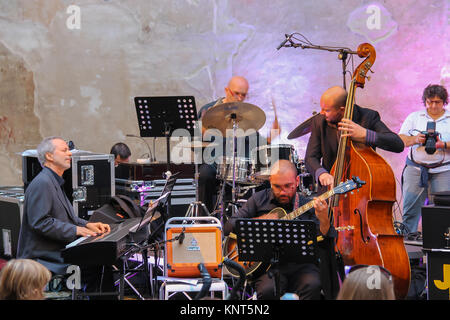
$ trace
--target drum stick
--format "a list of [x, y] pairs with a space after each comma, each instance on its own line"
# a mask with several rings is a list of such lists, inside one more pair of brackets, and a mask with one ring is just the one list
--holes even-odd
[[274, 112], [275, 118], [276, 121], [277, 119], [277, 114], [275, 102], [273, 96], [272, 97], [272, 108]]

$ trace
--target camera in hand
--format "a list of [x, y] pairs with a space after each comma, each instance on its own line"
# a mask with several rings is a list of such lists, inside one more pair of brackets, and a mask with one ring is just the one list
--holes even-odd
[[425, 140], [424, 144], [426, 153], [430, 154], [434, 154], [436, 151], [436, 145], [438, 132], [437, 134], [436, 129], [436, 123], [433, 121], [428, 121], [427, 124], [426, 132], [422, 133], [425, 134]]

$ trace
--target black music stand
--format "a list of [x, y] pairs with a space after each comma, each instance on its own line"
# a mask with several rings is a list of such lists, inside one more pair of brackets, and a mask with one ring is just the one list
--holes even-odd
[[138, 243], [141, 241], [142, 235], [147, 233], [142, 233], [144, 227], [146, 226], [154, 219], [156, 210], [161, 203], [167, 202], [167, 198], [170, 197], [171, 190], [168, 192], [163, 192], [160, 198], [158, 198], [158, 204], [149, 207], [145, 214], [143, 215], [138, 224], [130, 229], [129, 234], [131, 240], [131, 244], [135, 244], [136, 246], [129, 249], [121, 258], [122, 263], [122, 267], [119, 271], [119, 300], [123, 300], [124, 296], [124, 288], [125, 282], [138, 294], [141, 299], [143, 299], [143, 297], [137, 290], [126, 278], [126, 270], [127, 261], [130, 256], [140, 251], [143, 259], [143, 265], [144, 275], [146, 282], [148, 288], [149, 294], [152, 294], [151, 285], [151, 280], [149, 276], [148, 258], [147, 254], [148, 252], [146, 248], [141, 249]]
[[[170, 201], [168, 201], [177, 179], [179, 172], [178, 172], [168, 177], [164, 187], [158, 200], [158, 203], [153, 206], [149, 206], [149, 207], [136, 226], [130, 229], [130, 236], [133, 241], [139, 241], [143, 228], [158, 218], [155, 214], [157, 211], [160, 212], [163, 222], [152, 232], [146, 240], [146, 242], [142, 247], [138, 244], [130, 249], [127, 254], [122, 256], [122, 268], [119, 272], [119, 281], [120, 285], [119, 300], [122, 300], [124, 295], [123, 291], [126, 274], [126, 262], [132, 254], [139, 252], [141, 253], [143, 260], [143, 269], [147, 287], [150, 295], [154, 296], [153, 284], [150, 276], [150, 272], [148, 260], [148, 243], [151, 243], [160, 229], [164, 226], [169, 214], [169, 207]], [[142, 298], [138, 291], [127, 281], [128, 285]], [[155, 253], [155, 265], [157, 262]], [[152, 267], [152, 273], [155, 272]], [[166, 213], [163, 213], [165, 208]]]
[[[160, 201], [159, 202], [157, 209], [161, 212], [163, 223], [155, 230], [153, 230], [148, 240], [148, 244], [155, 240], [155, 238], [158, 232], [165, 224], [170, 215], [170, 202], [169, 200], [171, 196], [171, 193], [176, 183], [177, 177], [179, 176], [180, 172], [176, 172], [178, 173], [173, 174], [167, 179], [161, 194], [162, 197], [164, 194], [168, 194], [168, 197], [166, 197]], [[165, 211], [165, 215], [163, 212], [161, 211]]]
[[316, 256], [316, 226], [314, 222], [309, 220], [284, 220], [262, 219], [237, 219], [236, 224], [239, 261], [257, 261], [270, 263], [269, 275], [274, 281], [274, 292], [277, 299], [281, 297], [279, 266], [289, 262], [304, 263], [317, 263]]
[[167, 149], [167, 171], [169, 171], [170, 157], [170, 137], [175, 129], [186, 129], [193, 138], [194, 130], [197, 119], [197, 114], [195, 100], [194, 96], [160, 96], [158, 97], [135, 97], [134, 100], [139, 128], [141, 137], [165, 137]]
[[[155, 241], [158, 234], [162, 227], [164, 227], [166, 222], [169, 217], [170, 211], [170, 200], [171, 194], [176, 183], [177, 177], [181, 172], [177, 172], [177, 173], [170, 175], [167, 179], [164, 187], [161, 193], [161, 196], [168, 193], [168, 197], [164, 197], [159, 203], [157, 207], [161, 212], [162, 217], [162, 221], [156, 229], [152, 231], [149, 238], [147, 240], [147, 246], [143, 250], [143, 256], [147, 257], [148, 252], [147, 247]], [[156, 293], [154, 289], [156, 287], [157, 279], [157, 270], [158, 260], [156, 252], [157, 248], [155, 248], [155, 253], [154, 255], [155, 263], [151, 270], [154, 279], [150, 279], [150, 274], [149, 276], [148, 283], [150, 283], [150, 289], [152, 296]], [[148, 259], [144, 259], [145, 265], [148, 266]], [[150, 270], [144, 269], [149, 272]], [[165, 211], [165, 214], [162, 212]]]

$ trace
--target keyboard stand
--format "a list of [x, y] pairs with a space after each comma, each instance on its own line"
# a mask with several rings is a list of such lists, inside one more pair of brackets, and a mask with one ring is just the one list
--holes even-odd
[[[119, 286], [119, 299], [122, 300], [124, 296], [124, 287], [125, 283], [132, 289], [141, 300], [145, 300], [145, 299], [142, 295], [131, 283], [128, 279], [127, 277], [128, 277], [133, 273], [130, 271], [126, 273], [125, 272], [126, 268], [126, 264], [128, 259], [125, 259], [122, 261], [123, 265], [121, 270], [120, 270], [114, 265], [113, 264], [113, 269], [118, 272], [119, 272], [119, 280], [116, 280], [114, 284]], [[132, 270], [138, 272], [139, 268], [143, 267], [144, 263], [141, 263]]]
[[[136, 293], [141, 300], [146, 300], [143, 296], [131, 283], [127, 278], [131, 273], [128, 268], [127, 261], [129, 260], [130, 256], [136, 253], [136, 251], [142, 251], [133, 247], [128, 250], [128, 252], [123, 255], [120, 259], [122, 263], [121, 270], [114, 265], [113, 264], [113, 269], [119, 272], [119, 281], [118, 279], [119, 287], [119, 300], [124, 300], [124, 295], [125, 283], [127, 283], [132, 290]], [[142, 271], [140, 270], [136, 270], [142, 266], [142, 263], [135, 268], [130, 271]], [[144, 273], [146, 273], [146, 269], [144, 266]], [[117, 285], [117, 280], [114, 284]]]

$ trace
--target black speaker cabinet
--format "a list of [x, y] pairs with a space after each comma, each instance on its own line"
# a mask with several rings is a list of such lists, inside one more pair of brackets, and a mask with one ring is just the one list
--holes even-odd
[[450, 300], [450, 250], [442, 249], [436, 249], [437, 251], [431, 251], [431, 250], [427, 252], [427, 271], [428, 293], [428, 300]]
[[426, 254], [427, 268], [428, 300], [450, 300], [450, 236], [449, 232], [450, 224], [450, 207], [446, 206], [423, 206], [422, 211], [423, 250]]
[[0, 257], [7, 259], [15, 258], [17, 253], [18, 240], [19, 236], [23, 210], [24, 195], [23, 191], [13, 194], [9, 193], [5, 193], [0, 190]]
[[446, 206], [422, 206], [422, 222], [423, 244], [423, 248], [430, 249], [450, 249], [450, 244], [448, 240], [448, 235], [445, 235], [448, 233], [450, 226], [450, 207]]

